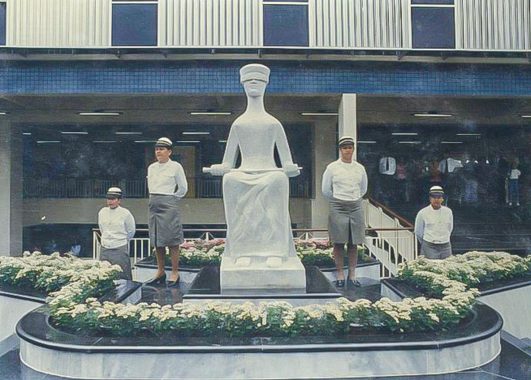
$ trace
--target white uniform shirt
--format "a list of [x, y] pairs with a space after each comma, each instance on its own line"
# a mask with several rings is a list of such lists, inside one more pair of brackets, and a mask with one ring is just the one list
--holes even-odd
[[453, 229], [453, 214], [450, 208], [442, 205], [440, 209], [436, 210], [430, 205], [420, 210], [417, 215], [415, 221], [415, 234], [420, 241], [424, 240], [431, 243], [438, 244], [442, 244], [450, 242], [450, 236]]
[[520, 170], [516, 169], [511, 169], [511, 170], [509, 174], [509, 179], [515, 179], [517, 180], [521, 174]]
[[136, 229], [135, 225], [135, 221], [133, 216], [128, 209], [119, 206], [114, 209], [107, 207], [101, 209], [98, 214], [98, 223], [101, 234], [101, 243], [103, 247], [110, 249], [118, 248], [125, 245], [132, 239], [135, 234]]
[[367, 175], [364, 166], [357, 162], [346, 163], [339, 159], [328, 165], [323, 175], [322, 182], [322, 192], [325, 197], [329, 199], [333, 198], [341, 200], [352, 201], [359, 200], [367, 191]]
[[178, 162], [172, 161], [171, 159], [165, 163], [156, 162], [149, 165], [147, 173], [147, 178], [149, 193], [159, 195], [174, 195], [180, 198], [184, 197], [187, 192], [188, 187], [186, 177], [182, 167]]

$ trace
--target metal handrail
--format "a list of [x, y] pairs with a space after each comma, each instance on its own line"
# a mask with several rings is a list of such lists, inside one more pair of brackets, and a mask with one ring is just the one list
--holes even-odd
[[387, 277], [392, 276], [397, 274], [400, 263], [410, 260], [416, 259], [418, 255], [418, 250], [417, 241], [413, 231], [413, 225], [408, 221], [373, 199], [369, 199], [366, 203], [366, 224], [369, 226], [377, 225], [379, 227], [371, 227], [377, 236], [371, 236], [366, 239], [366, 245], [371, 255], [377, 258], [381, 263], [381, 277]]
[[371, 197], [368, 198], [368, 199], [370, 203], [380, 208], [388, 215], [399, 220], [405, 227], [408, 227], [413, 228], [414, 226], [412, 223], [403, 217], [397, 214], [390, 209], [386, 206], [377, 201]]

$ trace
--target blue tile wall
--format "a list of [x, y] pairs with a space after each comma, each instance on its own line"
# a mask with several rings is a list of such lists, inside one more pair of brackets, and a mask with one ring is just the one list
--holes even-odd
[[[263, 62], [272, 69], [268, 93], [342, 93], [434, 95], [500, 95], [531, 96], [531, 65], [474, 65], [399, 63], [317, 63]], [[4, 61], [0, 66], [0, 94], [66, 94], [103, 93], [166, 93], [177, 94], [218, 93], [241, 93], [242, 89], [239, 83], [239, 68], [247, 62], [234, 61], [216, 62], [22, 62]]]

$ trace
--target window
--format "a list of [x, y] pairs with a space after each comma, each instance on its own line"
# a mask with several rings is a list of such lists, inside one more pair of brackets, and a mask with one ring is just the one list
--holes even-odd
[[452, 5], [454, 4], [454, 0], [411, 0], [411, 4], [416, 5], [416, 4], [423, 5], [437, 4], [439, 5], [443, 4], [444, 5]]
[[280, 1], [268, 0], [263, 2], [264, 32], [264, 46], [309, 46], [309, 41], [308, 5], [307, 0], [289, 1]]
[[112, 6], [112, 46], [157, 46], [157, 1], [122, 1], [114, 0]]
[[447, 48], [451, 49], [455, 48], [455, 27], [454, 4], [454, 0], [412, 0], [411, 4], [412, 36], [412, 44], [413, 48]]
[[5, 45], [6, 43], [6, 2], [0, 2], [0, 45]]

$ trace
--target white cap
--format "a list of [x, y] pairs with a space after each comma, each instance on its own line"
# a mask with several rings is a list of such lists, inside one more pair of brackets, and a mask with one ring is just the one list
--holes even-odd
[[350, 136], [343, 136], [339, 138], [338, 142], [338, 146], [340, 147], [344, 145], [354, 145], [354, 138]]
[[443, 195], [444, 193], [444, 191], [442, 187], [440, 186], [432, 186], [429, 191], [429, 194], [438, 194]]
[[107, 198], [121, 198], [122, 196], [122, 190], [118, 187], [110, 187], [107, 192]]
[[165, 137], [162, 137], [158, 139], [155, 145], [155, 147], [160, 147], [171, 148], [173, 144], [171, 140], [169, 138]]
[[242, 83], [252, 79], [256, 79], [268, 83], [269, 79], [270, 69], [264, 65], [258, 64], [249, 64], [244, 66], [240, 70], [240, 82]]

